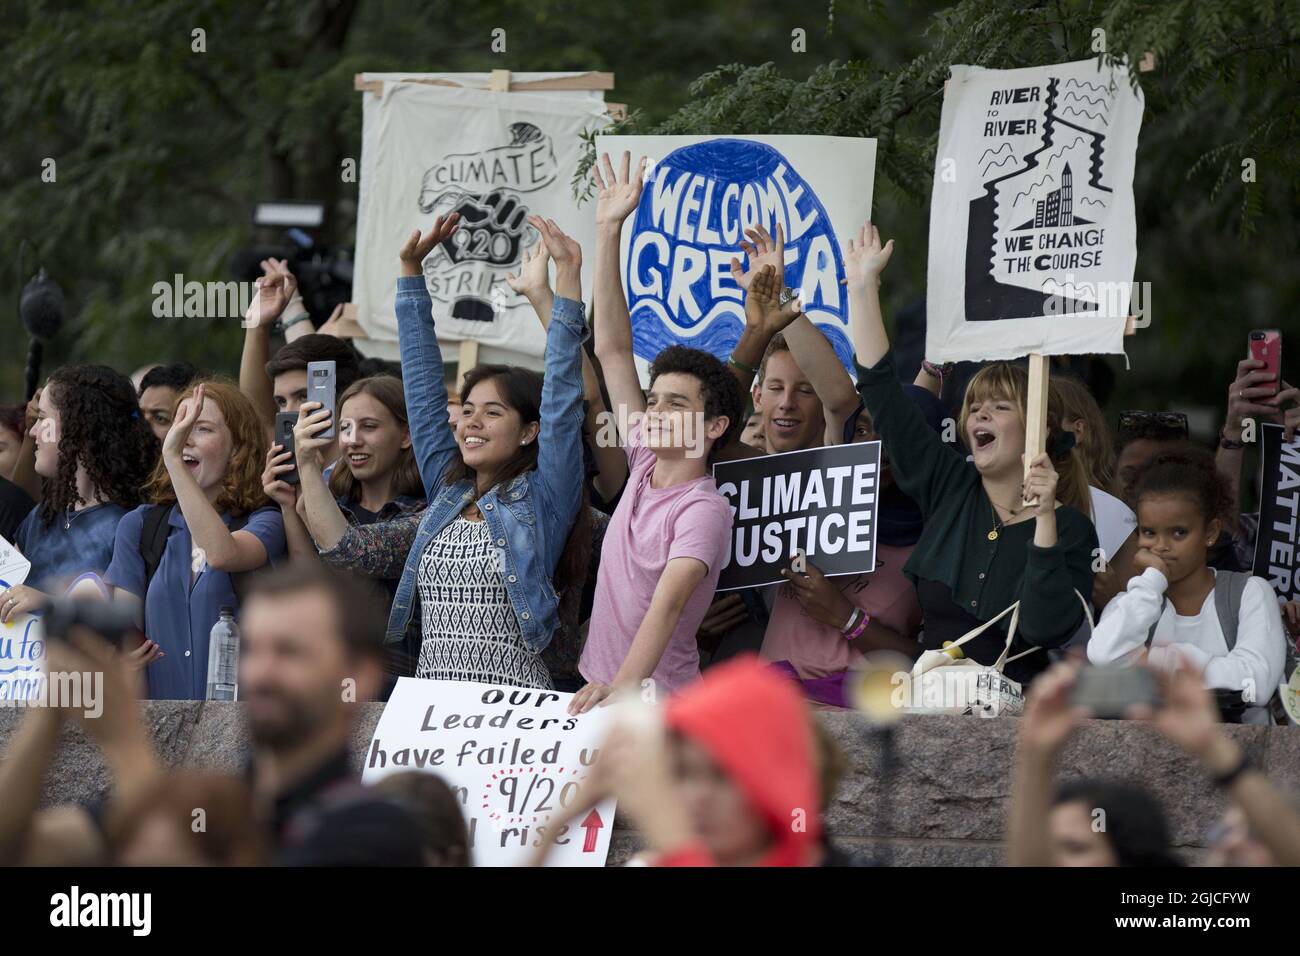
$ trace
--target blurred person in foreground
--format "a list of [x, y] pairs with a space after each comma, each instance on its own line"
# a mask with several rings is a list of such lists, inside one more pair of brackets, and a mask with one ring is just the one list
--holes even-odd
[[[662, 712], [628, 701], [605, 742], [572, 812], [551, 831], [557, 837], [605, 797], [616, 796], [619, 810], [633, 821], [655, 866], [752, 866], [785, 867], [823, 865], [828, 850], [822, 841], [820, 759], [808, 709], [797, 686], [750, 655], [742, 655], [711, 669], [672, 696]], [[548, 846], [541, 850], [537, 862], [544, 860]]]
[[349, 744], [353, 735], [357, 701], [373, 700], [381, 685], [384, 617], [372, 593], [361, 589], [354, 579], [317, 565], [300, 563], [267, 574], [256, 581], [239, 618], [242, 638], [238, 685], [253, 743], [248, 775], [260, 813], [268, 829], [274, 861], [282, 865], [424, 865], [420, 828], [411, 813], [389, 796], [362, 786], [351, 766]]
[[[1148, 866], [1179, 865], [1170, 850], [1167, 827], [1153, 800], [1137, 787], [1089, 781], [1068, 783], [1054, 796], [1053, 778], [1057, 757], [1090, 711], [1073, 703], [1072, 695], [1080, 667], [1074, 663], [1059, 663], [1041, 677], [1028, 694], [1015, 763], [1009, 831], [1009, 863], [1019, 866]], [[1136, 704], [1127, 716], [1147, 720], [1165, 737], [1194, 757], [1223, 793], [1240, 808], [1255, 835], [1282, 865], [1300, 865], [1300, 816], [1220, 724], [1218, 707], [1192, 667], [1182, 667], [1168, 673], [1153, 671], [1160, 693], [1159, 708]], [[1099, 832], [1091, 816], [1098, 809], [1105, 811], [1105, 827]]]

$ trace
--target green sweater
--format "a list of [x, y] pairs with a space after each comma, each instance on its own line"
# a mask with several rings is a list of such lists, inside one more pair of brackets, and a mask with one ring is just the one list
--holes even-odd
[[[1056, 509], [1058, 543], [1048, 549], [1032, 545], [1032, 520], [1005, 529], [994, 542], [986, 537], [994, 525], [994, 510], [975, 467], [955, 448], [943, 441], [931, 428], [896, 376], [891, 353], [871, 369], [858, 366], [859, 391], [890, 460], [891, 473], [899, 487], [916, 502], [924, 517], [924, 530], [903, 571], [915, 583], [922, 578], [949, 586], [957, 606], [984, 622], [1020, 599], [1016, 646], [1058, 647], [1066, 643], [1084, 621], [1083, 607], [1075, 591], [1090, 599], [1093, 579], [1092, 564], [1098, 540], [1091, 520], [1076, 509], [1062, 505]], [[1011, 615], [998, 622], [1004, 633]]]

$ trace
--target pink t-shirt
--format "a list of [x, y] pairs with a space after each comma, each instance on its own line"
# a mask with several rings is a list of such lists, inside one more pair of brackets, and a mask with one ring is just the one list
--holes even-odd
[[[845, 671], [862, 657], [836, 628], [823, 624], [810, 616], [793, 595], [787, 583], [779, 587], [762, 645], [761, 658], [771, 661], [789, 661], [804, 680], [830, 676]], [[907, 637], [915, 637], [921, 626], [922, 616], [914, 585], [903, 575], [903, 567], [911, 553], [912, 546], [894, 547], [878, 544], [875, 572], [854, 577], [837, 577], [829, 579], [841, 589], [850, 602], [866, 611], [873, 619]]]
[[670, 559], [682, 557], [695, 558], [707, 565], [708, 571], [683, 608], [674, 631], [652, 676], [660, 693], [672, 693], [699, 676], [699, 657], [696, 633], [712, 601], [719, 573], [727, 555], [732, 524], [731, 507], [710, 476], [659, 490], [650, 486], [657, 457], [642, 444], [640, 422], [631, 427], [625, 443], [631, 476], [605, 533], [586, 645], [579, 664], [580, 673], [588, 681], [611, 683], [623, 662], [647, 611], [661, 575]]

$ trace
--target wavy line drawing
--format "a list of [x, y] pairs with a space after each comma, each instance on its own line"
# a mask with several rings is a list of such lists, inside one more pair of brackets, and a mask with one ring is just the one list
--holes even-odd
[[1105, 208], [1106, 204], [1102, 201], [1098, 200], [1094, 200], [1087, 197], [1082, 197], [1078, 200], [1081, 204], [1085, 204], [1099, 206]]
[[1085, 137], [1078, 135], [1073, 142], [1068, 145], [1063, 145], [1060, 149], [1049, 154], [1043, 168], [1050, 169], [1054, 161], [1061, 158], [1067, 151], [1071, 150], [1080, 143], [1085, 141]]
[[988, 156], [990, 153], [995, 156], [999, 155], [1005, 149], [1010, 149], [1012, 144], [1008, 141], [1004, 141], [996, 151], [990, 148], [985, 150], [977, 162], [983, 162], [986, 156]]
[[1065, 83], [1064, 90], [1068, 90], [1071, 84], [1073, 84], [1081, 88], [1085, 88], [1102, 93], [1107, 93], [1108, 89], [1104, 85], [1095, 84], [1073, 78], [1068, 78]]
[[1095, 114], [1088, 111], [1071, 107], [1066, 107], [1061, 110], [1061, 115], [1070, 114], [1078, 116], [1086, 116], [1091, 119], [1100, 121], [1104, 125], [1109, 125], [1104, 111]]
[[1042, 179], [1032, 185], [1025, 190], [1019, 193], [1012, 202], [1013, 207], [1019, 202], [1022, 197], [1030, 195], [1035, 190], [1046, 182], [1054, 180], [1050, 173], [1045, 173]]
[[1073, 98], [1077, 101], [1090, 103], [1088, 104], [1106, 109], [1106, 98], [1101, 96], [1094, 98], [1077, 93], [1071, 92], [1064, 95], [1063, 101]]
[[982, 170], [981, 174], [981, 178], [987, 175], [989, 170], [1004, 165], [1008, 162], [1014, 161], [1016, 158], [1014, 152], [1000, 161], [993, 163], [991, 163]]

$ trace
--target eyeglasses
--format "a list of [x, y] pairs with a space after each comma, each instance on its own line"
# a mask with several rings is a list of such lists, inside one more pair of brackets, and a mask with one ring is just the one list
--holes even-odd
[[1119, 423], [1119, 433], [1121, 441], [1136, 437], [1164, 437], [1187, 439], [1190, 435], [1187, 415], [1179, 412], [1156, 412], [1141, 410], [1129, 410], [1120, 412]]

